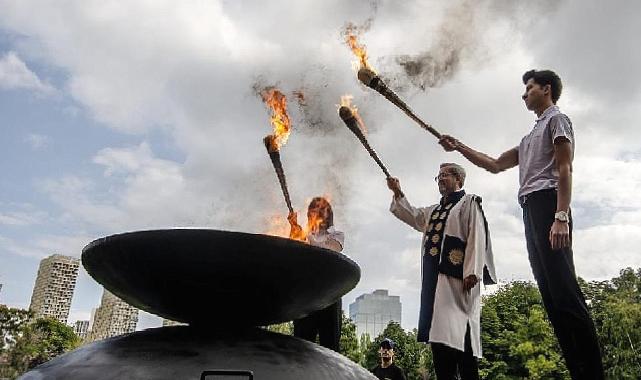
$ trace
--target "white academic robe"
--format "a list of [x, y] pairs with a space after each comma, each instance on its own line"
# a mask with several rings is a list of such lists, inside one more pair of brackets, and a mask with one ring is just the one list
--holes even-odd
[[[496, 282], [496, 278], [490, 240], [488, 234], [486, 243], [486, 233], [485, 222], [482, 212], [474, 194], [465, 194], [451, 210], [445, 224], [444, 235], [456, 237], [466, 242], [465, 255], [463, 266], [463, 278], [473, 274], [479, 279], [479, 284], [468, 292], [463, 291], [463, 280], [439, 273], [435, 292], [433, 313], [428, 340], [430, 342], [441, 343], [464, 352], [466, 328], [469, 323], [471, 346], [475, 357], [482, 357], [482, 351], [480, 333], [480, 314], [481, 306], [480, 288], [483, 278], [483, 270], [486, 266], [491, 278]], [[414, 208], [405, 197], [398, 199], [393, 199], [389, 210], [399, 219], [423, 234], [421, 254], [425, 255], [425, 242], [430, 215], [438, 204], [422, 208]], [[442, 251], [440, 259], [445, 259]], [[441, 252], [442, 244], [445, 239], [441, 239]]]

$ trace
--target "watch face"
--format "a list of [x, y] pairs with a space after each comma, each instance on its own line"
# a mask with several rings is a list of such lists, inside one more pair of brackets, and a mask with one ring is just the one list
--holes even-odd
[[558, 221], [566, 222], [568, 221], [568, 217], [567, 213], [563, 211], [558, 211], [560, 212], [555, 213], [555, 219], [560, 220]]

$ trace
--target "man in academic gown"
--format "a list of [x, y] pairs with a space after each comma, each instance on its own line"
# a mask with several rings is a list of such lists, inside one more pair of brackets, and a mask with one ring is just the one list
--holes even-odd
[[489, 232], [479, 196], [467, 194], [462, 189], [465, 179], [465, 170], [457, 164], [443, 163], [436, 179], [441, 197], [440, 202], [429, 207], [417, 208], [411, 205], [402, 191], [398, 179], [389, 177], [388, 186], [394, 193], [390, 211], [399, 219], [423, 234], [422, 245], [422, 273], [421, 304], [418, 331], [418, 341], [431, 342], [437, 380], [454, 379], [459, 372], [463, 380], [478, 379], [478, 358], [482, 356], [480, 337], [480, 283], [491, 284], [496, 282]]

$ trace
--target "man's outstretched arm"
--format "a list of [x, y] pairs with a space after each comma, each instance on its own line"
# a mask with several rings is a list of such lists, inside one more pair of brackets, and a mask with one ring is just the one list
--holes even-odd
[[518, 150], [516, 147], [505, 152], [495, 159], [481, 152], [475, 150], [467, 146], [454, 137], [448, 135], [444, 135], [439, 139], [439, 143], [447, 151], [458, 151], [467, 159], [476, 166], [483, 168], [492, 173], [498, 173], [518, 165]]

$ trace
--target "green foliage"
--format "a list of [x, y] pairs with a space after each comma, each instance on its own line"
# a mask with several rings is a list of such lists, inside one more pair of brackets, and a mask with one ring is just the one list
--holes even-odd
[[484, 356], [479, 363], [481, 377], [489, 379], [511, 379], [516, 378], [539, 379], [570, 379], [563, 359], [559, 353], [560, 349], [546, 316], [539, 291], [533, 283], [516, 281], [509, 284], [493, 294], [484, 298], [481, 319], [481, 335], [483, 346]]
[[50, 360], [59, 355], [80, 346], [80, 338], [75, 335], [72, 328], [54, 319], [47, 318], [31, 321], [27, 319], [30, 314], [24, 310], [1, 308], [3, 335], [6, 327], [12, 337], [11, 342], [3, 352], [7, 364], [0, 368], [0, 377], [14, 378], [38, 365]]
[[635, 272], [631, 267], [621, 270], [619, 277], [614, 278], [610, 281], [592, 282], [579, 281], [587, 297], [590, 310], [593, 316], [600, 342], [606, 378], [611, 379], [641, 379], [641, 268]]
[[0, 305], [0, 332], [2, 335], [2, 343], [0, 346], [0, 354], [1, 354], [9, 350], [15, 343], [16, 338], [19, 337], [21, 327], [32, 317], [32, 313], [27, 310], [13, 308], [9, 308], [4, 305]]
[[266, 326], [265, 328], [269, 331], [286, 335], [293, 335], [293, 322], [289, 321], [290, 322], [283, 322], [283, 323]]
[[342, 324], [340, 342], [340, 353], [347, 357], [354, 362], [359, 364], [363, 362], [363, 353], [360, 349], [359, 345], [359, 341], [356, 335], [356, 327], [351, 319], [342, 314]]

